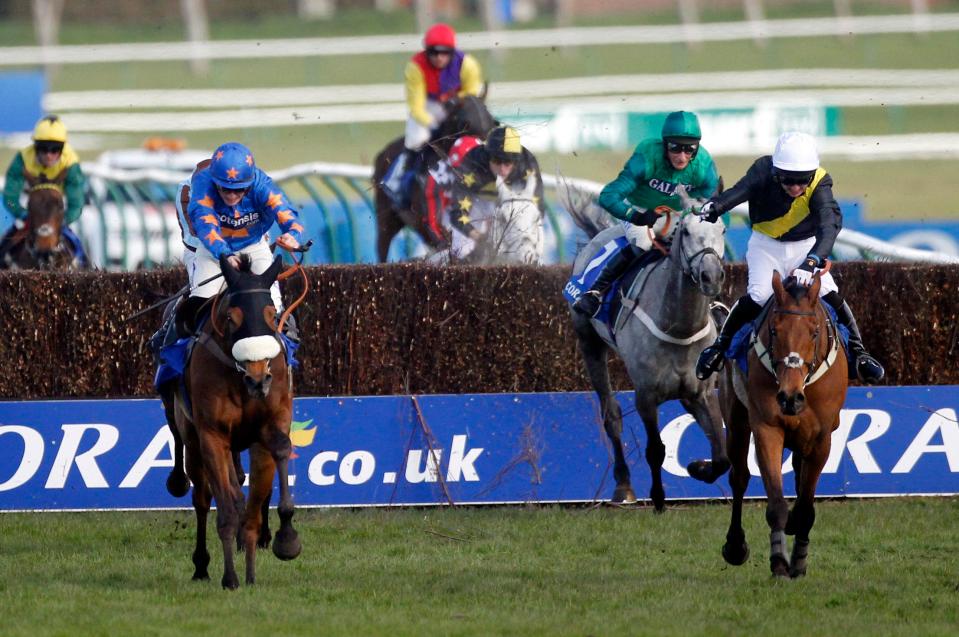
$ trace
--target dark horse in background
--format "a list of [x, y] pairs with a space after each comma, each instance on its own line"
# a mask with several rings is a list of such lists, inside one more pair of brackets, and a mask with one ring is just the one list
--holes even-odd
[[[377, 222], [377, 255], [380, 262], [386, 262], [392, 240], [406, 225], [418, 233], [425, 243], [433, 249], [441, 249], [448, 246], [448, 237], [431, 228], [427, 215], [427, 205], [422, 176], [426, 173], [422, 166], [417, 172], [418, 176], [411, 186], [409, 208], [397, 208], [389, 197], [379, 185], [391, 164], [404, 148], [404, 137], [399, 137], [386, 146], [376, 157], [374, 163], [373, 181]], [[423, 150], [425, 167], [431, 167], [445, 158], [454, 141], [462, 135], [471, 135], [484, 139], [497, 122], [488, 111], [485, 104], [486, 88], [481, 96], [467, 96], [445, 102], [446, 118]]]
[[[249, 260], [244, 257], [238, 270], [223, 257], [221, 267], [228, 290], [212, 300], [211, 317], [201, 329], [181, 383], [168, 383], [160, 391], [174, 443], [174, 466], [167, 481], [167, 490], [177, 498], [189, 490], [188, 476], [193, 485], [193, 501], [197, 522], [196, 546], [192, 558], [195, 568], [193, 579], [209, 579], [208, 568], [210, 557], [206, 547], [207, 518], [213, 498], [217, 506], [217, 530], [224, 550], [223, 588], [235, 589], [240, 584], [234, 566], [234, 541], [246, 551], [246, 584], [255, 583], [255, 548], [269, 544], [269, 530], [265, 520], [274, 477], [278, 475], [280, 494], [278, 510], [281, 525], [273, 542], [273, 553], [282, 560], [292, 560], [300, 554], [301, 543], [292, 524], [294, 509], [288, 482], [288, 461], [291, 455], [292, 381], [284, 350], [276, 330], [276, 311], [269, 291], [283, 264], [279, 256], [263, 275], [252, 274]], [[244, 476], [235, 454], [249, 448], [250, 457], [249, 497], [244, 501], [242, 486]]]
[[[770, 529], [770, 568], [774, 576], [795, 578], [805, 575], [810, 532], [815, 520], [814, 499], [819, 478], [830, 453], [832, 432], [839, 426], [840, 414], [847, 392], [847, 362], [835, 323], [828, 315], [819, 299], [821, 275], [817, 274], [811, 287], [802, 287], [789, 278], [784, 285], [778, 272], [773, 273], [774, 295], [760, 319], [748, 352], [747, 375], [731, 361], [720, 379], [720, 397], [727, 430], [727, 450], [732, 464], [729, 479], [733, 494], [731, 521], [722, 551], [724, 559], [731, 565], [741, 565], [748, 559], [749, 550], [742, 524], [743, 497], [750, 479], [747, 460], [751, 435], [755, 439], [756, 455], [767, 497], [766, 519]], [[782, 468], [784, 448], [792, 451], [792, 465], [795, 475], [796, 500], [790, 511], [784, 497]], [[786, 535], [796, 535], [791, 557], [786, 556]]]
[[66, 175], [64, 171], [51, 181], [42, 181], [30, 175], [26, 176], [28, 187], [27, 216], [25, 225], [11, 235], [5, 246], [0, 260], [0, 269], [36, 269], [67, 270], [85, 268], [86, 263], [82, 253], [78, 254], [76, 247], [64, 236], [65, 218], [65, 205], [62, 190]]

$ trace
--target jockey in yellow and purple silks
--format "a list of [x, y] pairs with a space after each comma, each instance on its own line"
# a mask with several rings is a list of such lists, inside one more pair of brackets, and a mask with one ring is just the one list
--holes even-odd
[[56, 186], [65, 196], [65, 212], [62, 232], [66, 239], [72, 243], [78, 258], [85, 262], [86, 258], [79, 238], [68, 226], [76, 221], [82, 213], [84, 202], [85, 180], [78, 155], [67, 141], [67, 130], [61, 119], [55, 115], [49, 115], [40, 119], [35, 126], [32, 137], [33, 143], [22, 149], [15, 155], [7, 170], [3, 193], [3, 203], [8, 212], [17, 220], [0, 241], [0, 254], [5, 254], [11, 239], [27, 216], [27, 211], [21, 204], [21, 195], [25, 190], [28, 177], [40, 183], [59, 183], [58, 178], [63, 174], [62, 185]]
[[456, 48], [456, 33], [448, 24], [438, 23], [428, 29], [423, 40], [424, 50], [413, 56], [407, 64], [405, 71], [406, 98], [409, 110], [404, 142], [404, 149], [391, 166], [381, 185], [394, 200], [401, 199], [400, 190], [402, 178], [410, 163], [410, 157], [425, 145], [445, 118], [444, 103], [452, 98], [468, 95], [480, 96], [483, 84], [481, 67], [474, 57]]
[[[250, 255], [253, 273], [262, 274], [273, 262], [268, 233], [275, 222], [284, 233], [276, 240], [279, 246], [293, 249], [298, 247], [303, 229], [298, 214], [282, 191], [265, 172], [256, 167], [252, 153], [245, 145], [229, 141], [217, 148], [212, 157], [209, 166], [193, 173], [187, 215], [192, 233], [202, 242], [188, 271], [191, 290], [190, 297], [178, 312], [178, 320], [190, 321], [201, 304], [220, 290], [223, 283], [221, 279], [198, 285], [221, 271], [219, 258], [225, 256], [238, 268], [240, 254]], [[283, 308], [277, 282], [270, 288], [278, 314]]]

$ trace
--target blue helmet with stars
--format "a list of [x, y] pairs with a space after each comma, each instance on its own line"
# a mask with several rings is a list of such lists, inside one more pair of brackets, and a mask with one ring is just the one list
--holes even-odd
[[255, 164], [252, 152], [245, 146], [236, 142], [227, 142], [218, 147], [211, 158], [210, 171], [212, 179], [218, 186], [229, 189], [241, 189], [249, 187], [253, 182], [255, 174]]

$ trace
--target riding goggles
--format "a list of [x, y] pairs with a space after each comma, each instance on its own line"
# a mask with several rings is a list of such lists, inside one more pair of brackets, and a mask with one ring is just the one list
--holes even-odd
[[61, 153], [65, 145], [61, 142], [50, 142], [42, 141], [40, 142], [35, 142], [34, 145], [35, 150], [38, 154], [49, 153]]
[[442, 54], [451, 54], [453, 51], [453, 49], [446, 47], [439, 46], [435, 47], [430, 47], [426, 49], [427, 56], [434, 56]]
[[804, 174], [788, 174], [778, 173], [776, 176], [777, 180], [783, 185], [788, 186], [808, 186], [811, 182], [814, 176], [814, 173]]
[[699, 144], [690, 144], [668, 141], [666, 145], [668, 152], [677, 154], [680, 153], [684, 153], [692, 155], [697, 154]]
[[250, 187], [233, 188], [229, 188], [217, 185], [217, 189], [222, 193], [227, 194], [241, 194], [246, 192]]

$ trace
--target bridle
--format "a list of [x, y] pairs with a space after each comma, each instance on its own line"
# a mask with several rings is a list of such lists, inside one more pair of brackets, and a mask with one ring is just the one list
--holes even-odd
[[[680, 223], [680, 227], [676, 229], [679, 236], [676, 240], [678, 244], [680, 266], [684, 275], [689, 276], [694, 283], [701, 288], [702, 286], [703, 262], [707, 255], [714, 255], [722, 264], [722, 258], [716, 250], [710, 246], [707, 246], [690, 255], [687, 253], [683, 237], [684, 229]], [[699, 267], [694, 269], [694, 261], [699, 258]]]
[[[813, 335], [814, 345], [813, 361], [807, 362], [794, 351], [779, 359], [774, 358], [773, 350], [776, 334], [771, 317], [765, 320], [768, 346], [757, 336], [753, 336], [755, 349], [759, 359], [763, 365], [778, 381], [780, 368], [800, 369], [804, 366], [808, 367], [803, 383], [803, 388], [816, 382], [831, 368], [838, 350], [835, 328], [827, 313], [822, 309], [823, 321], [818, 318], [820, 312], [792, 310], [775, 307], [770, 309], [769, 314], [787, 315], [799, 317], [816, 317], [816, 329]], [[822, 327], [824, 321], [826, 326], [827, 354], [821, 358], [823, 332]]]

